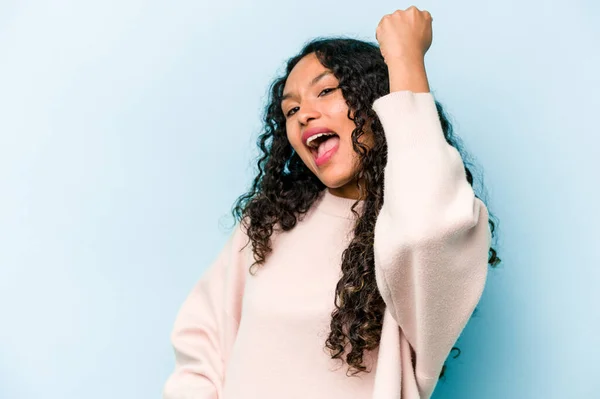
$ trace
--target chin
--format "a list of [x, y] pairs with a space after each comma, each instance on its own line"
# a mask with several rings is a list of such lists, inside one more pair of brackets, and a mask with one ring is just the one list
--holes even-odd
[[329, 188], [334, 189], [340, 188], [350, 184], [353, 182], [353, 172], [349, 166], [350, 165], [337, 165], [337, 167], [327, 168], [318, 172], [317, 176], [321, 182]]

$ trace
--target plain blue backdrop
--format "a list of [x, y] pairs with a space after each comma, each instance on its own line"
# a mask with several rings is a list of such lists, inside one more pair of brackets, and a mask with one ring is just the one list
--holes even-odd
[[[400, 1], [218, 1], [2, 1], [0, 15], [0, 399], [158, 398], [174, 362], [169, 336], [177, 310], [191, 288], [219, 252], [229, 233], [231, 203], [247, 188], [255, 172], [256, 142], [269, 82], [283, 71], [283, 62], [297, 52], [305, 41], [317, 36], [343, 35], [375, 42], [375, 29], [383, 15], [413, 4]], [[550, 2], [438, 0], [413, 3], [433, 15], [434, 38], [425, 60], [432, 90], [449, 111], [456, 130], [483, 169], [492, 212], [500, 219], [498, 248], [503, 264], [491, 272], [479, 309], [459, 339], [462, 356], [449, 362], [448, 379], [438, 384], [433, 398], [600, 398], [599, 238], [600, 133], [598, 127], [600, 8], [594, 1]]]

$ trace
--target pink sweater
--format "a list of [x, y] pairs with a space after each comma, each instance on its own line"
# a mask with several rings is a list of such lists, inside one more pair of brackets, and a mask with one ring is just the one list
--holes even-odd
[[[326, 189], [301, 222], [289, 233], [276, 230], [272, 238], [273, 252], [255, 276], [250, 275], [251, 245], [245, 246], [247, 238], [239, 223], [210, 267], [197, 283], [181, 307], [172, 333], [177, 365], [164, 386], [164, 399], [403, 399], [430, 398], [444, 362], [479, 301], [486, 281], [488, 253], [491, 238], [486, 207], [474, 194], [467, 180], [460, 154], [445, 141], [432, 94], [397, 91], [377, 99], [372, 106], [383, 124], [388, 146], [388, 161], [385, 172], [384, 202], [375, 226], [374, 250], [377, 285], [386, 304], [380, 346], [364, 358], [371, 372], [352, 377], [346, 376], [347, 365], [331, 359], [325, 347], [337, 281], [340, 277], [341, 254], [350, 241], [353, 223], [350, 207], [354, 200], [334, 196]], [[416, 366], [412, 366], [410, 348], [415, 350]]]

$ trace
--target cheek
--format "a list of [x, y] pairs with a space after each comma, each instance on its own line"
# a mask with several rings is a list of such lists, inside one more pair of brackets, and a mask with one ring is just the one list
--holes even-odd
[[333, 115], [338, 115], [342, 116], [347, 119], [346, 115], [348, 111], [348, 107], [343, 98], [340, 99], [332, 103], [329, 109], [329, 112]]
[[299, 151], [302, 146], [301, 140], [299, 138], [299, 134], [293, 135], [295, 134], [287, 134], [287, 137], [288, 141], [292, 147], [293, 147], [296, 152], [300, 152]]
[[[354, 113], [349, 107], [346, 103], [345, 99], [342, 97], [331, 103], [328, 109], [329, 114], [334, 117], [338, 120], [343, 124], [350, 123], [352, 126], [354, 122], [349, 118], [354, 118]], [[350, 115], [348, 118], [348, 112], [350, 109]]]

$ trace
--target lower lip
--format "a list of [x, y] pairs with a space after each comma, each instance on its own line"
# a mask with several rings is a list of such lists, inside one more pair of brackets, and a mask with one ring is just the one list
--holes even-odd
[[321, 166], [330, 160], [332, 156], [336, 153], [339, 147], [339, 140], [337, 144], [331, 149], [325, 153], [320, 156], [320, 157], [315, 159], [316, 166], [319, 167]]

